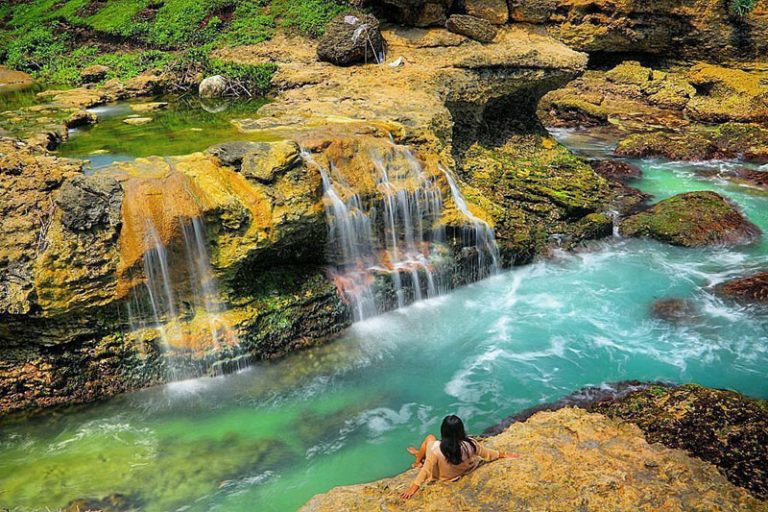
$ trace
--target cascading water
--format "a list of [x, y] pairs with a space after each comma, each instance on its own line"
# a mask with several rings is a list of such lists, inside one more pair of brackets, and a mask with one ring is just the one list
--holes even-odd
[[[199, 217], [179, 219], [177, 240], [184, 240], [177, 250], [171, 251], [163, 242], [151, 215], [144, 218], [144, 252], [142, 260], [144, 277], [143, 286], [134, 288], [131, 298], [127, 305], [129, 326], [132, 331], [148, 328], [155, 329], [169, 354], [169, 369], [171, 380], [177, 380], [200, 376], [205, 369], [183, 367], [175, 363], [174, 349], [181, 347], [194, 350], [205, 347], [205, 351], [217, 351], [224, 345], [233, 345], [235, 341], [233, 333], [222, 320], [223, 308], [218, 298], [219, 290], [211, 267], [204, 221]], [[185, 327], [184, 322], [191, 324]]]
[[389, 309], [443, 293], [455, 283], [472, 281], [489, 276], [500, 266], [493, 230], [471, 213], [454, 180], [446, 173], [454, 203], [470, 225], [462, 228], [461, 251], [469, 250], [471, 259], [467, 275], [453, 276], [457, 271], [446, 243], [446, 230], [442, 220], [445, 205], [437, 177], [429, 174], [409, 149], [392, 142], [384, 151], [377, 147], [368, 151], [377, 191], [375, 197], [363, 198], [350, 188], [332, 162], [325, 169], [307, 152], [302, 152], [305, 162], [318, 169], [322, 177], [329, 236], [329, 259], [335, 264], [330, 274], [352, 307], [355, 320], [365, 319]]
[[471, 225], [461, 228], [462, 241], [461, 246], [463, 251], [470, 250], [474, 252], [474, 258], [470, 258], [470, 279], [474, 281], [486, 278], [500, 270], [500, 257], [494, 231], [487, 223], [472, 214], [455, 180], [447, 169], [440, 167], [449, 185], [454, 203], [459, 211], [470, 221]]

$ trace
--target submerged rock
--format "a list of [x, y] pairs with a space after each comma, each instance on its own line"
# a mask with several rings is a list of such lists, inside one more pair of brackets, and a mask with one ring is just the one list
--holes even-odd
[[146, 103], [131, 103], [130, 108], [135, 112], [147, 112], [165, 109], [169, 106], [168, 102], [148, 102]]
[[131, 125], [143, 125], [151, 123], [154, 119], [150, 117], [133, 117], [129, 118], [123, 119], [123, 123]]
[[690, 319], [697, 315], [698, 311], [695, 304], [691, 300], [676, 298], [667, 298], [657, 300], [651, 305], [650, 312], [653, 317], [673, 323], [680, 323]]
[[[631, 422], [639, 426], [649, 442], [686, 450], [691, 454], [719, 467], [731, 482], [747, 489], [755, 496], [762, 499], [768, 499], [768, 401], [748, 398], [736, 392], [707, 388], [695, 385], [685, 385], [673, 388], [654, 386], [631, 393], [614, 401], [597, 404], [592, 410], [609, 416]], [[756, 505], [754, 510], [768, 509], [768, 503]]]
[[229, 84], [227, 79], [219, 74], [206, 78], [201, 81], [198, 88], [198, 93], [201, 98], [215, 98], [223, 96], [226, 92]]
[[703, 191], [679, 194], [656, 204], [646, 210], [631, 216], [621, 222], [620, 229], [622, 235], [630, 237], [649, 237], [675, 245], [687, 247], [699, 247], [717, 245], [734, 245], [752, 243], [760, 234], [760, 229], [742, 215], [740, 211], [725, 198], [714, 192]]
[[642, 177], [642, 170], [638, 167], [625, 161], [617, 160], [594, 160], [589, 163], [596, 172], [607, 179], [612, 180], [624, 181], [632, 179], [637, 179]]
[[760, 272], [752, 275], [727, 281], [716, 286], [714, 290], [717, 295], [724, 298], [746, 304], [755, 304], [768, 305], [768, 272]]
[[319, 59], [340, 66], [347, 66], [358, 63], [377, 63], [385, 53], [385, 44], [379, 28], [379, 21], [373, 15], [358, 13], [348, 13], [337, 16], [327, 26], [324, 33], [317, 46], [317, 55]]
[[496, 28], [487, 20], [467, 15], [460, 15], [456, 14], [450, 16], [446, 23], [446, 28], [450, 31], [484, 43], [489, 43], [493, 41], [496, 36], [497, 32]]
[[410, 501], [402, 501], [399, 496], [415, 477], [416, 469], [375, 483], [339, 487], [311, 499], [301, 510], [307, 512], [374, 510], [406, 510], [437, 511], [454, 510], [459, 503], [466, 510], [581, 510], [587, 502], [590, 510], [641, 510], [768, 511], [768, 506], [726, 480], [714, 466], [691, 457], [682, 452], [646, 442], [638, 426], [576, 409], [566, 408], [555, 412], [540, 412], [523, 423], [516, 423], [503, 433], [483, 441], [492, 448], [519, 453], [520, 459], [508, 459], [485, 464], [456, 482], [440, 482], [423, 486]]

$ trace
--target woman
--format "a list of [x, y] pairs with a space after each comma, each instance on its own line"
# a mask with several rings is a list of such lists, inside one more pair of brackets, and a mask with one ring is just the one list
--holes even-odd
[[502, 458], [518, 458], [518, 454], [498, 451], [486, 448], [473, 439], [467, 437], [463, 422], [458, 416], [451, 415], [444, 418], [441, 428], [441, 438], [440, 442], [431, 434], [426, 437], [418, 450], [412, 446], [406, 450], [417, 458], [412, 467], [422, 467], [413, 484], [400, 496], [405, 500], [410, 499], [418, 490], [422, 484], [428, 481], [437, 479], [454, 481], [473, 470], [479, 465], [481, 460], [492, 461]]

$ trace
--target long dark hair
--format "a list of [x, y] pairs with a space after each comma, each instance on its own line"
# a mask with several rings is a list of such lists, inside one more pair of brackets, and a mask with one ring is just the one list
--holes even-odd
[[463, 459], [463, 452], [464, 446], [474, 454], [476, 450], [475, 442], [466, 435], [464, 424], [458, 416], [454, 415], [449, 415], [444, 418], [441, 427], [441, 436], [440, 449], [448, 462], [454, 465], [459, 465]]

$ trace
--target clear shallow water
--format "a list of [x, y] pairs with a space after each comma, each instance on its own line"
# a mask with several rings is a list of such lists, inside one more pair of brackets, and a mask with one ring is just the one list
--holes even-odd
[[[74, 498], [119, 492], [138, 495], [147, 510], [245, 510], [287, 511], [296, 509], [314, 494], [334, 486], [377, 479], [406, 469], [411, 460], [403, 448], [436, 430], [445, 413], [460, 413], [475, 433], [515, 411], [560, 397], [582, 386], [626, 379], [661, 379], [737, 389], [753, 396], [768, 397], [768, 316], [722, 303], [708, 292], [707, 286], [768, 265], [768, 245], [764, 242], [743, 248], [690, 250], [669, 247], [649, 241], [615, 239], [596, 243], [579, 253], [517, 269], [435, 299], [355, 325], [346, 336], [332, 344], [224, 378], [189, 381], [116, 398], [105, 403], [53, 412], [33, 419], [8, 422], [0, 426], [0, 505], [23, 510], [54, 508]], [[741, 204], [753, 222], [768, 231], [768, 196], [758, 191], [698, 175], [701, 166], [647, 161], [639, 187], [662, 198], [686, 190], [715, 189]], [[674, 325], [649, 317], [649, 306], [664, 297], [690, 298], [700, 311], [690, 321]], [[590, 149], [596, 157], [611, 147], [604, 142]]]
[[[98, 106], [87, 110], [97, 114], [98, 124], [71, 129], [69, 133], [69, 140], [58, 148], [57, 153], [62, 156], [87, 160], [92, 171], [118, 161], [131, 160], [138, 157], [180, 155], [201, 151], [212, 145], [223, 141], [258, 140], [256, 135], [240, 133], [230, 121], [234, 118], [254, 116], [259, 108], [267, 102], [263, 99], [226, 101], [220, 100], [214, 103], [194, 97], [161, 97], [156, 100], [170, 103], [167, 108], [145, 112], [136, 112], [131, 109], [131, 104], [149, 102], [147, 98]], [[151, 117], [153, 122], [141, 125], [130, 125], [123, 121], [130, 117]]]

